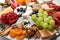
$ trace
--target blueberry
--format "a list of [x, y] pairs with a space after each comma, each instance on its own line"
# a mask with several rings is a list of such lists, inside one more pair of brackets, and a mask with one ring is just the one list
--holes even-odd
[[17, 11], [19, 12], [20, 10], [18, 7]]

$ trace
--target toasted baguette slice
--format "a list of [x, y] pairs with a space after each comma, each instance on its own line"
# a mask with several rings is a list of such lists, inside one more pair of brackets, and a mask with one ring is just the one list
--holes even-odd
[[7, 35], [9, 32], [13, 27], [9, 27], [9, 28], [2, 32], [0, 35], [3, 36]]
[[45, 29], [46, 34], [47, 32], [49, 36], [50, 37], [56, 34], [57, 30], [50, 31], [46, 30]]
[[39, 30], [39, 31], [41, 38], [43, 38], [44, 39], [49, 37], [47, 33], [46, 34], [45, 30]]
[[41, 30], [39, 30], [40, 34], [42, 39], [45, 39], [51, 37], [55, 34], [56, 34], [57, 30], [49, 31], [45, 29]]

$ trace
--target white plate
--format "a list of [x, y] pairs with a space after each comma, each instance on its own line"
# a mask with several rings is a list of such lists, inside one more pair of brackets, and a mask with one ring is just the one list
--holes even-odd
[[[8, 35], [9, 36], [4, 36], [7, 38], [11, 40], [18, 40], [16, 38], [12, 38]], [[32, 38], [30, 39], [29, 40], [43, 40], [41, 38], [37, 39]], [[28, 40], [29, 39], [27, 38], [22, 39], [24, 40]]]
[[4, 3], [6, 1], [4, 0], [0, 0], [0, 3]]

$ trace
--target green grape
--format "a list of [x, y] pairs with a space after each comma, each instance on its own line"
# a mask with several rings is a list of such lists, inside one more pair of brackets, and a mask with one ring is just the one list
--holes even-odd
[[43, 26], [44, 29], [47, 29], [48, 28], [48, 24], [46, 23], [44, 23]]
[[44, 22], [42, 22], [41, 21], [40, 26], [43, 26]]
[[31, 17], [32, 20], [35, 21], [37, 20], [36, 14], [33, 14]]
[[39, 13], [43, 13], [45, 12], [41, 9], [37, 12]]
[[43, 14], [42, 13], [38, 13], [38, 17], [43, 17]]
[[48, 19], [51, 20], [52, 18], [52, 16], [48, 16]]
[[48, 30], [52, 30], [54, 27], [50, 25], [48, 26]]
[[37, 21], [42, 22], [43, 20], [42, 16], [41, 18], [40, 16], [37, 20]]
[[48, 14], [45, 10], [43, 16], [48, 16]]
[[43, 16], [43, 19], [48, 18], [45, 16]]
[[40, 23], [44, 20], [40, 17], [39, 17], [36, 22], [36, 25], [39, 26], [40, 26]]
[[55, 26], [55, 21], [54, 20], [50, 20], [50, 23], [48, 23], [52, 26]]
[[45, 18], [44, 21], [45, 23], [49, 23], [50, 20], [47, 18]]
[[39, 26], [40, 26], [40, 22], [38, 21], [36, 21], [36, 25]]

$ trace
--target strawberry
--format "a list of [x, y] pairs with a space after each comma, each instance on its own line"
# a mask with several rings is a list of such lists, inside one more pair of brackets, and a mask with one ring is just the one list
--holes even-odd
[[57, 29], [60, 25], [58, 24], [54, 26], [56, 27]]
[[55, 15], [55, 17], [60, 18], [60, 12], [56, 12]]
[[9, 18], [8, 21], [9, 19], [9, 24], [12, 24], [16, 22], [18, 18], [18, 15], [16, 13], [12, 12], [11, 12], [8, 17]]
[[5, 24], [9, 24], [10, 25], [16, 22], [18, 18], [18, 15], [17, 14], [13, 12], [10, 12], [6, 14], [2, 14], [1, 17], [1, 22]]
[[49, 7], [52, 8], [57, 8], [57, 5], [53, 4], [50, 4]]
[[60, 23], [59, 19], [55, 17], [56, 18], [52, 18], [55, 20], [56, 24], [58, 23], [59, 24]]
[[11, 6], [14, 10], [18, 5], [18, 2], [17, 4], [16, 0], [11, 0]]
[[51, 16], [55, 13], [53, 10], [52, 11], [48, 11], [48, 15]]
[[2, 23], [7, 24], [8, 22], [7, 18], [8, 20], [7, 15], [8, 14], [3, 14], [2, 16], [1, 14], [1, 19]]
[[57, 27], [57, 29], [60, 25], [60, 13], [58, 12], [56, 12], [53, 18], [55, 21], [55, 27]]
[[50, 8], [54, 8], [56, 11], [60, 11], [60, 6], [59, 6], [55, 4], [50, 4], [49, 6]]

